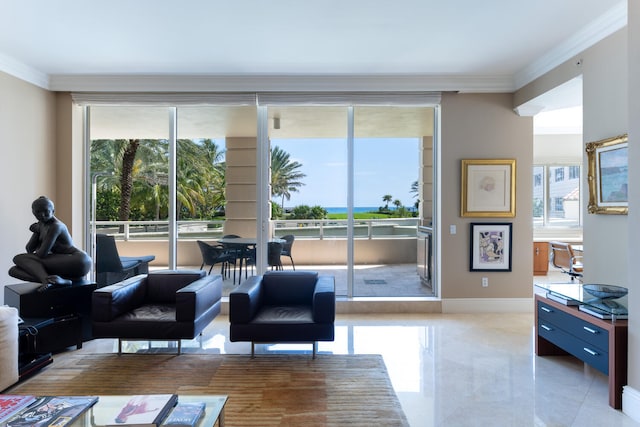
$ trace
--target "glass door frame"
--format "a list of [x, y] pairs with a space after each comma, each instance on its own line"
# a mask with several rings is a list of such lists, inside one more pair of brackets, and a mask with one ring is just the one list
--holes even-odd
[[[271, 194], [270, 189], [270, 143], [268, 133], [268, 113], [269, 103], [258, 103], [257, 161], [257, 230], [256, 272], [260, 275], [267, 271], [267, 244], [271, 236], [269, 235], [271, 214], [270, 205]], [[337, 105], [345, 107], [347, 112], [347, 251], [347, 298], [354, 298], [355, 267], [354, 262], [355, 258], [354, 251], [355, 244], [354, 237], [354, 181], [355, 160], [354, 153], [354, 109], [358, 104], [346, 103]], [[423, 106], [433, 108], [434, 119], [433, 140], [433, 187], [432, 191], [433, 209], [432, 225], [433, 229], [433, 279], [435, 296], [440, 295], [440, 224], [440, 182], [439, 178], [440, 152], [440, 106], [438, 102], [437, 104]], [[291, 102], [288, 106], [295, 107], [296, 103]], [[310, 106], [308, 102], [299, 106]]]

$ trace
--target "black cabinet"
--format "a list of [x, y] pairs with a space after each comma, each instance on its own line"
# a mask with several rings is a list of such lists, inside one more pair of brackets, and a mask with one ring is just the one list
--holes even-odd
[[[53, 324], [47, 326], [39, 332], [39, 339], [47, 343], [51, 351], [60, 350], [72, 345], [77, 345], [81, 348], [82, 342], [92, 339], [91, 324], [91, 302], [92, 294], [96, 287], [96, 282], [82, 281], [69, 286], [49, 289], [43, 292], [38, 292], [39, 284], [27, 282], [5, 286], [4, 295], [5, 304], [16, 307], [22, 319], [53, 319]], [[55, 336], [59, 336], [58, 345], [54, 342]]]
[[41, 330], [52, 324], [54, 320], [50, 318], [48, 319], [22, 319], [25, 321], [19, 325], [19, 378], [22, 380], [30, 376], [46, 365], [52, 363], [52, 357], [51, 353], [38, 345], [38, 337]]

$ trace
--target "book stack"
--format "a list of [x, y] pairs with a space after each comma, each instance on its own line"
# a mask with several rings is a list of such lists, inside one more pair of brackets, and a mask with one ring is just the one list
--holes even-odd
[[557, 294], [553, 292], [547, 292], [546, 297], [551, 300], [561, 303], [568, 306], [574, 306], [579, 305], [579, 301], [575, 300], [577, 299], [568, 298], [562, 295]]
[[35, 401], [35, 396], [13, 395], [0, 395], [0, 425], [3, 425], [4, 422], [17, 413], [22, 409], [29, 405]]
[[203, 402], [178, 402], [178, 403], [171, 412], [162, 424], [162, 426], [183, 427], [195, 427], [204, 413], [206, 404]]
[[39, 397], [29, 396], [14, 396], [2, 395], [0, 399], [4, 415], [0, 424], [7, 427], [62, 427], [70, 424], [98, 401], [98, 397], [94, 396], [43, 396]]
[[598, 318], [608, 320], [613, 319], [613, 315], [617, 319], [621, 320], [628, 319], [628, 314], [626, 311], [618, 313], [612, 314], [612, 312], [599, 309], [595, 307], [587, 305], [580, 305], [579, 310]]
[[96, 425], [111, 427], [123, 426], [134, 427], [158, 427], [177, 403], [177, 395], [173, 394], [150, 394], [148, 395], [116, 396], [109, 396], [93, 409], [93, 416]]

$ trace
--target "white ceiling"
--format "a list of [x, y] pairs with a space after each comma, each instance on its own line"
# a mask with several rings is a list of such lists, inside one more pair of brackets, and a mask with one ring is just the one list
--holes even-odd
[[318, 0], [314, 2], [295, 0], [191, 0], [187, 1], [151, 0], [30, 0], [26, 1], [0, 0], [4, 17], [0, 32], [0, 70], [53, 90], [112, 90], [158, 88], [171, 77], [176, 89], [199, 89], [210, 81], [205, 77], [274, 78], [282, 85], [300, 78], [350, 77], [359, 84], [368, 79], [404, 77], [422, 90], [513, 91], [626, 24], [627, 0]]

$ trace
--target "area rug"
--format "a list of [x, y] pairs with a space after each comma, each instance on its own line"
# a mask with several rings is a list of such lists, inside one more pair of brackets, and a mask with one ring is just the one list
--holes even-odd
[[194, 394], [223, 394], [229, 396], [225, 410], [225, 426], [409, 426], [392, 386], [382, 357], [378, 355], [320, 355], [314, 360], [308, 355], [259, 355], [253, 359], [244, 355], [226, 355], [98, 354], [73, 355], [57, 360], [35, 376], [17, 385], [4, 393], [46, 395], [101, 395], [159, 393]]

